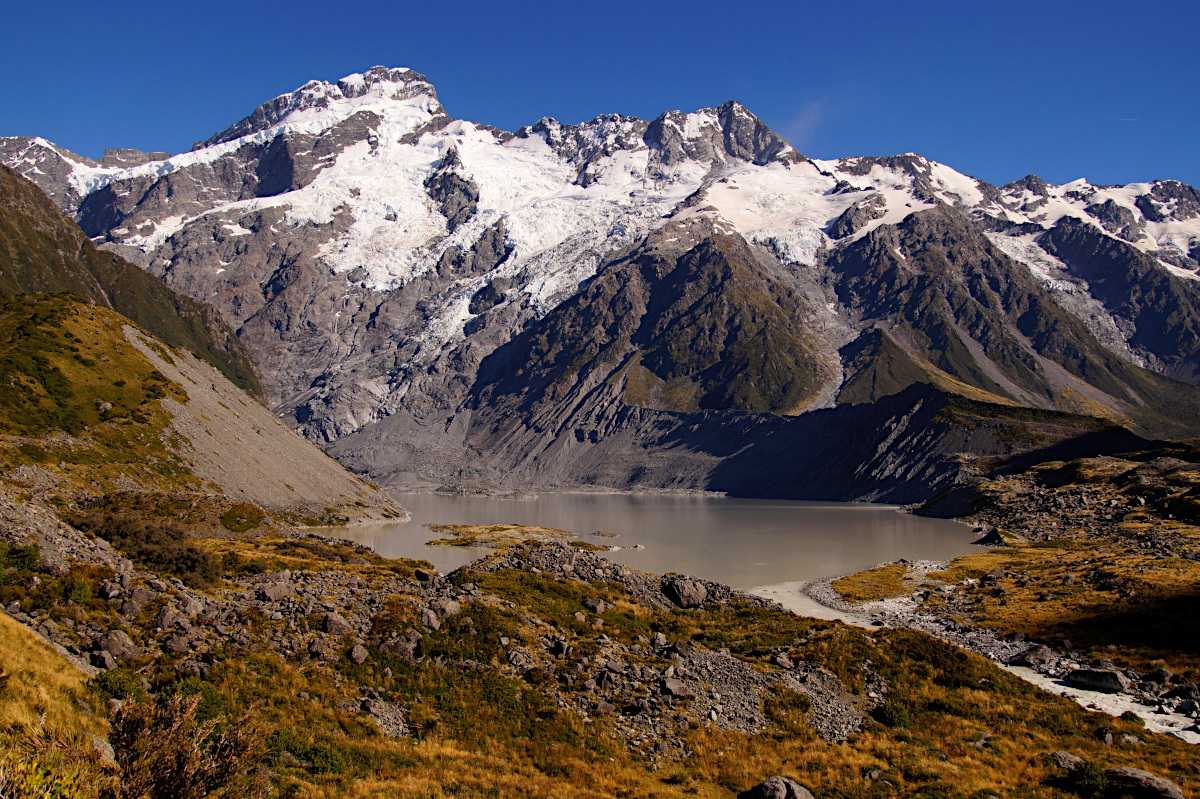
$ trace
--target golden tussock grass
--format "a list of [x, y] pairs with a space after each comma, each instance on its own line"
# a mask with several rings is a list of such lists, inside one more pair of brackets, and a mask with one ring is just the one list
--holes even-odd
[[97, 713], [98, 709], [85, 685], [87, 676], [70, 664], [37, 635], [6, 615], [0, 613], [0, 668], [9, 677], [0, 692], [0, 728], [11, 729], [21, 728], [31, 731], [45, 727], [69, 731], [104, 734], [107, 730], [107, 722]]
[[912, 581], [905, 579], [906, 567], [902, 564], [891, 564], [839, 578], [832, 583], [832, 588], [848, 601], [855, 602], [878, 601], [911, 593], [916, 586]]

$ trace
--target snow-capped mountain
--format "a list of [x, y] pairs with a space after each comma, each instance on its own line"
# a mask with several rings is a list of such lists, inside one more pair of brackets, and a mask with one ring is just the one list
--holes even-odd
[[[526, 397], [509, 410], [522, 426], [555, 390], [542, 385], [538, 399], [496, 377], [497, 363], [532, 379], [565, 351], [580, 362], [556, 372], [551, 385], [623, 386], [553, 410], [548, 441], [564, 435], [565, 418], [589, 403], [681, 413], [711, 409], [793, 414], [852, 401], [873, 401], [918, 380], [996, 400], [1132, 419], [1152, 390], [1121, 370], [1142, 366], [1195, 383], [1200, 366], [1200, 192], [1174, 181], [1096, 187], [1083, 180], [1051, 187], [1034, 176], [997, 188], [916, 155], [807, 159], [735, 101], [691, 113], [669, 111], [650, 121], [610, 114], [576, 126], [545, 118], [514, 133], [449, 117], [426, 78], [412, 70], [377, 67], [331, 84], [313, 80], [178, 156], [113, 150], [97, 163], [37, 138], [0, 139], [0, 159], [42, 187], [93, 239], [164, 279], [172, 288], [217, 306], [255, 357], [274, 405], [309, 435], [394, 482], [441, 482], [464, 466], [481, 422], [505, 395]], [[749, 367], [723, 353], [756, 351], [758, 335], [771, 366], [737, 391], [722, 389]], [[663, 329], [630, 328], [610, 341], [611, 368], [587, 353], [624, 319]], [[696, 280], [722, 304], [669, 310]], [[678, 341], [703, 351], [698, 329], [725, 337], [711, 356], [685, 357]], [[425, 458], [406, 445], [391, 455], [379, 443], [390, 429], [397, 439], [431, 441]], [[583, 300], [624, 304], [613, 320], [579, 308]], [[939, 297], [961, 297], [930, 317]]]

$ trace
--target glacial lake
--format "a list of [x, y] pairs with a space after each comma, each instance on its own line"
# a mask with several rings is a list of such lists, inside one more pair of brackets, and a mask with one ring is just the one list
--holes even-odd
[[[383, 556], [429, 560], [442, 574], [485, 554], [485, 550], [426, 545], [427, 541], [442, 537], [426, 528], [425, 524], [522, 524], [569, 530], [592, 544], [622, 547], [604, 556], [630, 567], [657, 573], [672, 572], [695, 575], [745, 589], [790, 584], [856, 571], [899, 558], [945, 560], [979, 550], [970, 543], [977, 537], [967, 525], [947, 520], [922, 518], [897, 512], [893, 506], [742, 499], [700, 495], [549, 493], [528, 500], [425, 494], [393, 494], [413, 516], [407, 523], [336, 528], [319, 532], [369, 545]], [[597, 530], [613, 536], [594, 536]]]

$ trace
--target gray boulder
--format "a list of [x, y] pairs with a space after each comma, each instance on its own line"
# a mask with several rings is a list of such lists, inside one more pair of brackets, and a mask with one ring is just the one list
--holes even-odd
[[1059, 750], [1049, 755], [1058, 767], [1068, 771], [1072, 770], [1082, 763], [1084, 759], [1063, 750]]
[[697, 581], [685, 578], [675, 578], [664, 583], [662, 589], [665, 596], [671, 601], [680, 607], [685, 608], [701, 607], [707, 598], [708, 592], [707, 588], [704, 584]]
[[1136, 799], [1185, 799], [1182, 789], [1174, 783], [1144, 770], [1128, 767], [1115, 767], [1104, 770], [1111, 789], [1121, 795], [1127, 795]]
[[663, 694], [678, 698], [685, 698], [693, 696], [693, 694], [682, 681], [672, 678], [667, 678], [662, 681], [662, 690]]
[[112, 630], [99, 640], [99, 648], [118, 660], [126, 659], [134, 656], [139, 653], [139, 649], [125, 632], [118, 630]]
[[753, 787], [738, 794], [738, 799], [815, 799], [810, 791], [791, 779], [780, 776], [773, 776]]
[[1025, 650], [1009, 660], [1010, 665], [1025, 666], [1032, 667], [1051, 663], [1055, 658], [1055, 654], [1053, 650], [1044, 645], [1034, 645]]
[[439, 598], [429, 602], [429, 608], [442, 617], [453, 615], [459, 613], [461, 609], [460, 603], [452, 599], [446, 598]]
[[355, 632], [354, 627], [343, 617], [336, 613], [330, 612], [325, 615], [323, 626], [325, 632], [332, 635], [337, 635], [341, 636], [350, 635]]
[[186, 625], [188, 621], [187, 616], [172, 605], [165, 605], [158, 613], [155, 623], [157, 627], [166, 630], [181, 625]]
[[416, 647], [422, 636], [414, 630], [410, 630], [403, 636], [397, 637], [383, 643], [379, 646], [380, 653], [411, 661], [416, 659]]
[[1073, 685], [1080, 688], [1108, 693], [1119, 693], [1130, 689], [1130, 681], [1120, 672], [1114, 669], [1077, 669], [1070, 672], [1067, 676], [1067, 680]]
[[260, 600], [276, 602], [285, 598], [296, 597], [295, 589], [289, 584], [285, 583], [273, 583], [258, 586], [257, 590], [257, 594]]
[[358, 644], [351, 649], [349, 656], [352, 661], [357, 664], [363, 664], [368, 658], [368, 650], [360, 644]]
[[436, 613], [429, 608], [422, 608], [420, 612], [420, 621], [423, 626], [434, 631], [440, 629], [441, 623]]

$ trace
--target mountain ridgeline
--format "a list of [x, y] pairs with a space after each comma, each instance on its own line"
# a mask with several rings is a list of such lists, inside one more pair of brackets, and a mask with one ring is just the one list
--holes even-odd
[[575, 126], [547, 118], [512, 133], [450, 117], [427, 78], [410, 70], [378, 67], [333, 83], [310, 81], [179, 156], [130, 152], [95, 163], [36, 138], [0, 139], [0, 159], [42, 187], [103, 248], [126, 257], [177, 292], [214, 304], [259, 369], [265, 394], [278, 413], [344, 462], [391, 487], [421, 488], [453, 483], [511, 486], [709, 489], [756, 496], [913, 501], [970, 476], [961, 455], [997, 456], [1111, 435], [1182, 438], [1200, 433], [1200, 192], [1175, 180], [1104, 187], [1081, 180], [1055, 187], [1032, 176], [998, 188], [914, 154], [822, 160], [806, 158], [735, 101], [690, 113], [670, 111], [651, 121], [609, 114]]

